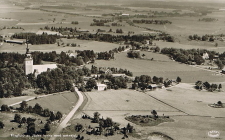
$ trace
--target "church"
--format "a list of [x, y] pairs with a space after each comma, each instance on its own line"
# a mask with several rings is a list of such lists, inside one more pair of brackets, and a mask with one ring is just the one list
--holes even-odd
[[30, 54], [29, 49], [27, 46], [26, 51], [26, 57], [24, 61], [25, 74], [27, 75], [31, 73], [34, 73], [36, 78], [37, 76], [37, 75], [48, 70], [49, 69], [53, 69], [57, 68], [57, 65], [55, 64], [51, 64], [37, 65], [33, 65], [33, 59], [31, 53]]

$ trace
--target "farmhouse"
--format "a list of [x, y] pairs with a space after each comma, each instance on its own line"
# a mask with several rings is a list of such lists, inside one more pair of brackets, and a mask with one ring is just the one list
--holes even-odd
[[125, 14], [125, 13], [120, 16], [129, 16], [129, 14]]
[[209, 56], [207, 52], [203, 53], [203, 54], [202, 58], [205, 59], [209, 59]]
[[153, 84], [152, 84], [147, 87], [151, 90], [156, 90], [158, 86], [159, 85]]
[[53, 69], [57, 68], [57, 65], [56, 64], [52, 64], [38, 65], [33, 65], [33, 60], [32, 56], [29, 52], [29, 48], [27, 46], [26, 53], [26, 57], [24, 61], [25, 74], [27, 75], [31, 73], [34, 73], [35, 75], [36, 76], [41, 73], [47, 71], [49, 69]]
[[98, 91], [102, 91], [106, 89], [107, 85], [103, 84], [97, 84], [98, 90]]
[[66, 53], [66, 55], [70, 56], [68, 57], [72, 57], [76, 58], [77, 54], [78, 53]]

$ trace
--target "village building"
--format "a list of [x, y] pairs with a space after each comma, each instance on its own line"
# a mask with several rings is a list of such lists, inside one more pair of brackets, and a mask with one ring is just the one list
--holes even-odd
[[24, 61], [25, 74], [27, 75], [33, 73], [34, 73], [37, 78], [37, 75], [48, 70], [49, 69], [53, 69], [57, 68], [57, 65], [55, 64], [51, 64], [37, 65], [33, 65], [33, 60], [32, 56], [29, 51], [29, 49], [27, 46], [26, 53], [26, 57]]
[[25, 43], [25, 41], [21, 40], [5, 40], [3, 41], [7, 43], [20, 44], [21, 45]]
[[158, 87], [159, 86], [155, 84], [151, 84], [147, 87], [151, 90], [156, 90]]
[[99, 91], [104, 91], [107, 87], [107, 85], [103, 84], [98, 84], [100, 83], [97, 84], [98, 90]]
[[77, 57], [77, 53], [66, 53], [66, 55], [68, 55], [71, 59], [72, 57], [76, 58]]
[[206, 60], [209, 59], [209, 56], [207, 52], [203, 53], [203, 54], [202, 58]]

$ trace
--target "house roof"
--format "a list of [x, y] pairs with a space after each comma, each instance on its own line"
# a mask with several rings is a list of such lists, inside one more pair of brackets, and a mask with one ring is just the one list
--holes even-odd
[[97, 84], [98, 87], [106, 87], [108, 85], [102, 84]]

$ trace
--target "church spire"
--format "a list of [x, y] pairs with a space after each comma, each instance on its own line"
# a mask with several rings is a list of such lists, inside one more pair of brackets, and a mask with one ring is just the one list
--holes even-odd
[[29, 50], [28, 43], [28, 36], [26, 39], [27, 48], [26, 49], [26, 54], [29, 54]]

